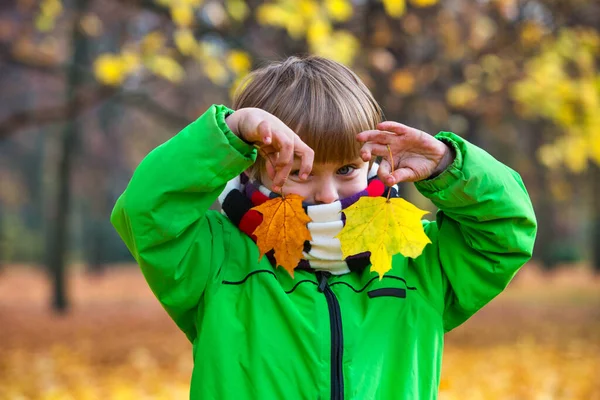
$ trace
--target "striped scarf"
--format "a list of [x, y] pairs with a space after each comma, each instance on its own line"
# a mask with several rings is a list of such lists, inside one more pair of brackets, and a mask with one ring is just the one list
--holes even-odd
[[[303, 204], [304, 209], [312, 221], [307, 226], [311, 234], [312, 240], [304, 242], [303, 258], [299, 261], [298, 269], [325, 271], [335, 275], [341, 275], [355, 270], [360, 271], [370, 264], [370, 253], [366, 252], [350, 256], [343, 260], [339, 239], [335, 238], [345, 224], [345, 216], [343, 210], [355, 203], [363, 196], [375, 197], [380, 196], [387, 196], [388, 190], [391, 190], [390, 197], [398, 197], [397, 187], [387, 188], [376, 176], [377, 167], [375, 163], [370, 171], [367, 188], [352, 196], [327, 204], [312, 205]], [[248, 176], [243, 173], [228, 183], [218, 199], [221, 206], [221, 212], [225, 215], [245, 233], [256, 242], [256, 237], [252, 234], [262, 221], [262, 215], [251, 208], [261, 204], [268, 200], [280, 196], [257, 182], [250, 182]], [[272, 251], [266, 254], [273, 266], [276, 266]]]

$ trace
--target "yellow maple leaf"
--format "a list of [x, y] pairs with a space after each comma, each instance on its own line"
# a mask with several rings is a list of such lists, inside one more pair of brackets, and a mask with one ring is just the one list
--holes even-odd
[[420, 209], [403, 199], [395, 198], [388, 200], [383, 197], [361, 197], [356, 203], [344, 210], [346, 217], [346, 224], [340, 233], [336, 237], [341, 241], [341, 250], [344, 258], [367, 251], [371, 251], [371, 271], [377, 271], [380, 277], [392, 268], [392, 256], [399, 253], [407, 257], [416, 258], [421, 254], [425, 245], [431, 242], [425, 233], [422, 224], [421, 219], [427, 212]]
[[287, 270], [293, 278], [294, 270], [302, 257], [304, 242], [312, 238], [306, 224], [311, 221], [302, 206], [303, 197], [293, 194], [289, 194], [284, 197], [275, 198], [253, 208], [263, 215], [263, 220], [253, 233], [257, 238], [257, 244], [261, 257], [273, 248], [276, 262]]

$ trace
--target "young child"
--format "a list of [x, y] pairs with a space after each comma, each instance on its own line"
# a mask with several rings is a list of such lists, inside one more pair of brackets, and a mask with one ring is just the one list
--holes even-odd
[[[324, 58], [290, 58], [254, 72], [235, 98], [233, 110], [216, 104], [181, 132], [151, 152], [141, 163], [113, 211], [112, 222], [139, 264], [150, 288], [193, 345], [194, 366], [190, 399], [437, 399], [444, 334], [465, 321], [504, 289], [519, 268], [530, 258], [537, 226], [530, 201], [519, 175], [475, 146], [447, 131], [434, 136], [395, 122], [381, 122], [381, 110], [361, 80], [346, 67]], [[393, 185], [410, 181], [439, 208], [435, 222], [422, 222], [431, 242], [417, 259], [394, 255], [393, 268], [380, 279], [370, 268], [368, 252], [342, 259], [339, 240], [334, 237], [345, 223], [342, 210], [363, 196], [397, 195]], [[304, 256], [293, 276], [266, 257], [260, 259], [252, 234], [262, 217], [250, 208], [284, 192], [304, 196], [312, 239], [304, 248]], [[223, 213], [208, 209], [219, 198]], [[371, 162], [381, 156], [380, 165]], [[389, 151], [395, 163], [390, 165]]]

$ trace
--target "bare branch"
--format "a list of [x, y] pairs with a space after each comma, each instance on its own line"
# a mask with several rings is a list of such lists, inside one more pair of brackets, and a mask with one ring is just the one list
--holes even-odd
[[101, 87], [97, 90], [92, 92], [87, 92], [85, 96], [81, 95], [75, 96], [71, 101], [67, 101], [58, 106], [54, 106], [33, 110], [27, 110], [16, 112], [0, 122], [0, 139], [5, 138], [11, 134], [21, 129], [29, 127], [62, 122], [68, 120], [68, 111], [78, 104], [78, 110], [82, 113], [98, 105], [116, 94], [118, 90], [107, 87]]
[[180, 128], [190, 123], [192, 118], [171, 111], [145, 94], [137, 92], [123, 92], [115, 88], [103, 86], [94, 91], [86, 91], [86, 95], [78, 95], [70, 102], [65, 102], [58, 106], [53, 106], [40, 109], [19, 111], [0, 121], [0, 140], [5, 139], [10, 135], [22, 129], [34, 126], [40, 126], [48, 124], [65, 122], [69, 119], [68, 112], [76, 103], [80, 115], [110, 99], [117, 101], [125, 105], [137, 108], [157, 118], [162, 123], [172, 127]]
[[0, 66], [5, 65], [28, 69], [34, 71], [57, 76], [60, 74], [64, 73], [65, 67], [61, 65], [51, 65], [40, 63], [34, 63], [21, 60], [15, 57], [12, 46], [5, 42], [0, 42]]
[[125, 105], [133, 107], [146, 112], [159, 120], [164, 124], [177, 128], [182, 128], [193, 121], [192, 119], [186, 116], [173, 112], [143, 93], [130, 93], [119, 96], [116, 100]]

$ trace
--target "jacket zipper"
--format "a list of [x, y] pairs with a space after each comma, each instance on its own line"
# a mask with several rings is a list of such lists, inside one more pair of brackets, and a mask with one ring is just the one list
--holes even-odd
[[343, 351], [343, 337], [341, 311], [339, 303], [335, 295], [329, 286], [328, 282], [329, 272], [316, 271], [316, 275], [319, 283], [317, 290], [325, 295], [328, 306], [330, 319], [331, 335], [331, 400], [342, 400], [344, 396], [343, 367], [342, 363]]

